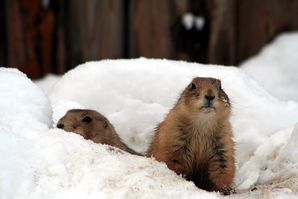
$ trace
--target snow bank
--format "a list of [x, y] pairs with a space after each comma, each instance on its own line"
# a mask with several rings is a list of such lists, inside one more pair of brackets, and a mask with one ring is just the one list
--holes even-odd
[[[298, 126], [294, 127], [298, 119], [298, 103], [293, 101], [281, 101], [273, 97], [254, 80], [240, 69], [232, 67], [209, 66], [184, 62], [141, 58], [130, 60], [108, 60], [83, 64], [65, 74], [55, 85], [49, 95], [53, 111], [52, 119], [55, 124], [68, 109], [80, 107], [95, 109], [107, 116], [125, 142], [130, 146], [140, 152], [144, 152], [151, 140], [153, 129], [163, 118], [176, 101], [181, 92], [193, 77], [199, 76], [220, 78], [232, 104], [232, 116], [231, 121], [234, 131], [236, 146], [237, 172], [235, 186], [239, 193], [227, 198], [295, 198], [298, 194], [298, 148]], [[219, 194], [205, 192], [195, 187], [193, 183], [185, 180], [166, 168], [165, 164], [146, 158], [131, 155], [111, 147], [93, 143], [85, 140], [77, 134], [68, 133], [56, 128], [48, 129], [51, 115], [47, 100], [39, 90], [21, 73], [2, 69], [0, 73], [4, 78], [6, 85], [9, 80], [20, 86], [15, 87], [15, 91], [8, 95], [11, 89], [1, 83], [0, 99], [7, 103], [0, 108], [8, 115], [0, 124], [0, 152], [2, 159], [0, 166], [0, 194], [2, 198], [141, 198], [223, 198]], [[27, 110], [33, 111], [26, 117], [21, 117], [14, 123], [14, 116]], [[6, 101], [14, 102], [19, 107], [12, 110]], [[14, 129], [21, 122], [22, 129]], [[256, 185], [257, 191], [248, 191]], [[24, 91], [24, 95], [16, 96]]]
[[51, 90], [52, 88], [55, 84], [61, 77], [60, 75], [49, 74], [44, 77], [44, 78], [36, 80], [34, 82], [38, 87], [42, 89], [45, 94], [48, 94]]
[[23, 198], [60, 198], [72, 198], [151, 198], [158, 195], [162, 198], [178, 197], [189, 198], [217, 198], [216, 195], [212, 195], [202, 191], [198, 191], [196, 187], [167, 169], [166, 165], [157, 162], [149, 159], [130, 155], [111, 147], [100, 145], [84, 140], [79, 136], [75, 134], [71, 134], [57, 129], [53, 129], [43, 136], [37, 137], [34, 141], [35, 150], [39, 151], [34, 165], [35, 169], [33, 174], [25, 177], [28, 185], [26, 189], [15, 193], [17, 199], [20, 195]]
[[297, 78], [298, 70], [298, 32], [293, 32], [291, 33], [285, 33], [276, 38], [274, 41], [262, 49], [262, 51], [257, 55], [244, 62], [244, 63], [239, 66], [256, 79], [273, 95], [280, 99], [287, 100], [293, 100], [298, 101], [298, 82]]
[[75, 134], [65, 132], [59, 129], [48, 129], [51, 122], [51, 107], [42, 91], [38, 88], [23, 74], [13, 69], [0, 69], [0, 78], [1, 119], [0, 126], [0, 152], [1, 156], [0, 169], [0, 198], [81, 198], [150, 198], [157, 196], [164, 198], [182, 197], [187, 198], [217, 198], [218, 194], [213, 194], [197, 189], [193, 183], [188, 182], [168, 169], [166, 165], [150, 159], [131, 155], [111, 147], [97, 144], [86, 140]]
[[[234, 130], [238, 168], [236, 184], [239, 189], [247, 189], [255, 184], [267, 182], [273, 179], [274, 175], [270, 177], [268, 163], [276, 158], [272, 153], [278, 154], [281, 147], [287, 143], [291, 135], [293, 127], [298, 120], [298, 103], [292, 102], [280, 101], [273, 97], [241, 70], [232, 67], [206, 66], [193, 63], [178, 62], [165, 60], [153, 60], [141, 58], [142, 59], [93, 62], [86, 63], [67, 73], [56, 85], [51, 95], [51, 99], [54, 104], [63, 101], [72, 101], [78, 103], [84, 107], [98, 110], [108, 117], [125, 142], [138, 151], [144, 152], [150, 142], [153, 130], [176, 101], [180, 93], [194, 76], [214, 77], [222, 80], [223, 87], [231, 98], [233, 108], [231, 121]], [[62, 116], [57, 116], [56, 121]]]
[[[298, 114], [298, 104], [294, 102], [281, 102], [274, 98], [269, 94], [253, 80], [239, 69], [230, 67], [211, 66], [163, 60], [136, 59], [132, 61], [121, 60], [113, 61], [90, 62], [80, 66], [66, 74], [56, 86], [51, 95], [52, 102], [55, 103], [62, 100], [73, 101], [80, 104], [86, 108], [95, 109], [103, 113], [108, 117], [125, 140], [132, 145], [139, 145], [139, 150], [144, 150], [148, 147], [143, 145], [144, 140], [150, 139], [150, 136], [145, 136], [151, 133], [156, 124], [162, 120], [164, 116], [177, 100], [180, 93], [193, 77], [198, 76], [209, 76], [221, 79], [224, 87], [231, 99], [233, 107], [232, 122], [236, 132], [235, 137], [242, 152], [238, 162], [241, 164], [253, 150], [269, 136], [280, 129], [292, 126], [297, 122]], [[248, 146], [245, 145], [248, 140], [249, 142]], [[89, 81], [82, 81], [87, 78]]]
[[24, 74], [14, 69], [10, 69], [0, 68], [0, 143], [0, 152], [1, 156], [0, 169], [0, 198], [13, 198], [14, 193], [20, 191], [20, 192], [24, 191], [28, 188], [28, 184], [34, 173], [34, 166], [37, 162], [38, 150], [35, 143], [32, 139], [42, 133], [46, 132], [51, 124], [51, 107], [47, 98], [38, 87], [31, 82]]
[[0, 123], [16, 127], [26, 127], [31, 126], [32, 123], [40, 125], [51, 125], [51, 109], [48, 98], [44, 96], [41, 90], [35, 85], [22, 73], [15, 69], [10, 69], [0, 68], [0, 91], [1, 95], [0, 100], [0, 108], [1, 112], [0, 119]]

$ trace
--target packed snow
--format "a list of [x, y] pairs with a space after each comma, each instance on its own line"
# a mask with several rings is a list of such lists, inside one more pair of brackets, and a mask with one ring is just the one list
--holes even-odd
[[293, 32], [291, 33], [285, 33], [279, 36], [271, 43], [262, 49], [262, 51], [257, 55], [249, 59], [240, 65], [242, 69], [243, 69], [257, 80], [274, 96], [280, 99], [287, 100], [293, 100], [298, 101], [298, 81], [297, 77], [298, 73], [298, 32]]
[[[248, 198], [298, 198], [298, 148], [298, 101], [284, 101], [273, 96], [270, 89], [265, 90], [262, 85], [246, 73], [243, 69], [174, 61], [139, 58], [128, 60], [107, 60], [82, 64], [61, 77], [47, 78], [48, 82], [40, 89], [22, 73], [14, 69], [0, 68], [0, 106], [1, 110], [0, 121], [0, 153], [2, 157], [0, 164], [0, 198], [91, 198]], [[125, 143], [139, 152], [145, 152], [151, 140], [154, 129], [172, 107], [183, 89], [195, 76], [206, 77], [213, 77], [221, 79], [223, 88], [229, 96], [232, 104], [232, 114], [231, 121], [233, 128], [236, 152], [237, 168], [235, 183], [236, 194], [226, 196], [198, 189], [195, 185], [172, 172], [165, 165], [150, 158], [135, 156], [106, 145], [96, 144], [91, 141], [84, 140], [81, 136], [55, 128], [56, 123], [69, 109], [76, 108], [94, 109], [105, 115], [111, 122]]]
[[61, 77], [60, 75], [49, 74], [44, 77], [44, 78], [36, 80], [35, 81], [34, 83], [39, 87], [46, 93], [44, 94], [49, 94], [50, 91], [55, 84]]

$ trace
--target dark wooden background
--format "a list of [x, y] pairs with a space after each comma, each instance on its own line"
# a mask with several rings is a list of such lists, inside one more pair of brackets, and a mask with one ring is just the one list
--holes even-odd
[[[270, 41], [279, 33], [298, 29], [298, 0], [293, 0], [2, 0], [0, 4], [0, 65], [8, 67], [16, 67], [23, 71], [31, 78], [39, 78], [48, 73], [56, 73], [61, 74], [79, 64], [89, 60], [98, 60], [108, 58], [131, 58], [143, 56], [145, 57], [177, 59], [207, 63], [230, 65], [236, 65], [259, 51], [262, 46]], [[181, 20], [186, 13], [205, 17], [206, 22], [203, 30], [192, 29], [188, 30], [182, 25]]]

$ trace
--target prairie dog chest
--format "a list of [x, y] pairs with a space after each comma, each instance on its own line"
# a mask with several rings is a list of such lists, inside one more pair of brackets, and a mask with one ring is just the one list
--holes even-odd
[[180, 134], [176, 144], [174, 145], [178, 146], [180, 154], [187, 163], [188, 165], [191, 164], [207, 163], [212, 154], [213, 142], [213, 137], [206, 134], [192, 129], [188, 129], [188, 131], [185, 131]]
[[186, 146], [187, 149], [185, 155], [192, 159], [193, 161], [200, 162], [207, 162], [207, 161], [211, 155], [212, 151], [212, 138], [208, 136], [200, 135], [194, 135], [190, 137], [190, 138], [188, 146]]

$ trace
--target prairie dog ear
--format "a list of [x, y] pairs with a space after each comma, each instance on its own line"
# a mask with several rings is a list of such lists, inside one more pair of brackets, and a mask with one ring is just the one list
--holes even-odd
[[191, 82], [188, 87], [189, 90], [191, 91], [197, 89], [197, 85], [193, 82]]
[[104, 119], [103, 126], [105, 129], [108, 128], [108, 122], [109, 121], [105, 120]]

